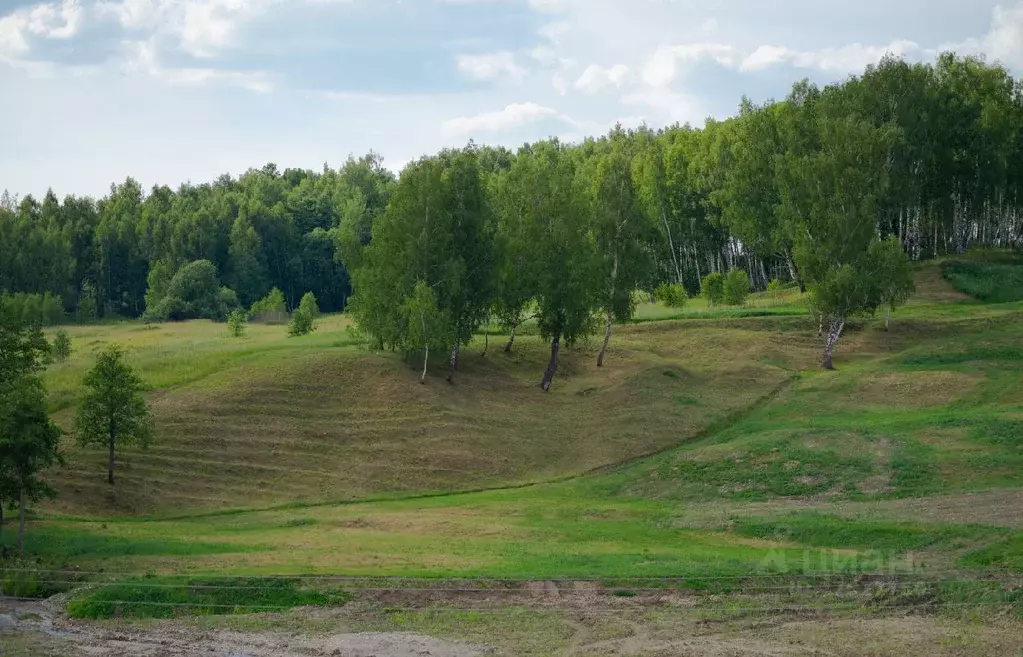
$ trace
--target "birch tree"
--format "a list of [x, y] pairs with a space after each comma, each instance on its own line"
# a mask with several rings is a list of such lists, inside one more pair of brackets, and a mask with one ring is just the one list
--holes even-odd
[[557, 371], [560, 348], [592, 333], [594, 328], [593, 313], [598, 304], [595, 281], [599, 280], [600, 269], [594, 242], [588, 229], [587, 206], [571, 156], [559, 142], [553, 140], [536, 144], [521, 150], [507, 175], [515, 205], [511, 210], [523, 217], [525, 235], [535, 259], [537, 321], [541, 337], [551, 342], [550, 359], [541, 381], [542, 390], [549, 391]]
[[597, 358], [597, 366], [602, 367], [611, 336], [614, 323], [628, 321], [635, 310], [631, 292], [647, 280], [651, 269], [651, 260], [648, 246], [650, 233], [636, 193], [629, 154], [626, 149], [624, 133], [619, 129], [610, 136], [608, 151], [598, 158], [591, 186], [595, 242], [599, 258], [599, 280], [596, 291], [599, 308], [604, 314], [605, 328], [603, 342]]

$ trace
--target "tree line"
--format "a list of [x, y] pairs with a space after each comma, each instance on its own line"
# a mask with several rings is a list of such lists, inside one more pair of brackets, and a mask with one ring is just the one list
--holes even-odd
[[[792, 281], [806, 290], [827, 334], [825, 366], [849, 316], [896, 305], [910, 293], [907, 260], [963, 251], [973, 243], [1017, 246], [1021, 240], [1019, 187], [1023, 176], [1023, 90], [1003, 67], [945, 53], [932, 63], [910, 63], [890, 56], [858, 76], [821, 88], [802, 80], [783, 100], [756, 104], [744, 99], [736, 117], [697, 128], [687, 125], [614, 131], [573, 145], [547, 139], [518, 149], [470, 146], [414, 161], [396, 179], [374, 154], [317, 172], [267, 166], [205, 184], [153, 188], [147, 196], [131, 178], [97, 201], [87, 198], [0, 198], [0, 290], [41, 297], [24, 305], [43, 317], [52, 316], [55, 297], [69, 317], [149, 315], [160, 320], [204, 315], [224, 319], [235, 306], [248, 307], [276, 288], [292, 310], [309, 291], [326, 313], [348, 307], [377, 345], [410, 351], [444, 350], [456, 368], [461, 347], [483, 323], [495, 318], [512, 334], [526, 318], [534, 318], [553, 351], [544, 386], [554, 377], [559, 347], [600, 330], [608, 344], [615, 324], [631, 316], [634, 290], [672, 287], [700, 294], [709, 275], [743, 271], [752, 289], [766, 289], [773, 280]], [[185, 285], [219, 290], [202, 308], [168, 291]], [[39, 311], [48, 292], [50, 312]]]

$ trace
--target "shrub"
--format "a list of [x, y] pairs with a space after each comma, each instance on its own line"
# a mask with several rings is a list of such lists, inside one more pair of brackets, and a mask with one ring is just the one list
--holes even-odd
[[288, 329], [289, 335], [295, 337], [305, 335], [311, 332], [315, 329], [313, 316], [306, 310], [299, 308], [293, 314]]
[[230, 336], [237, 338], [244, 337], [246, 330], [248, 319], [248, 314], [245, 310], [239, 309], [232, 311], [228, 318], [228, 325]]
[[732, 269], [724, 280], [724, 287], [723, 292], [725, 304], [734, 306], [743, 305], [750, 293], [750, 280], [746, 271], [741, 269]]
[[772, 295], [779, 294], [782, 290], [782, 284], [779, 279], [775, 278], [770, 281], [767, 287], [767, 292]]
[[658, 285], [654, 292], [654, 298], [671, 308], [684, 308], [687, 298], [687, 294], [683, 285], [662, 283]]
[[70, 358], [72, 352], [71, 341], [66, 331], [62, 329], [56, 332], [52, 345], [52, 355], [57, 362], [63, 362]]
[[300, 302], [299, 309], [306, 312], [309, 316], [315, 320], [319, 316], [320, 312], [318, 306], [317, 300], [313, 292], [307, 292], [302, 298]]
[[286, 304], [284, 294], [275, 286], [266, 296], [252, 304], [250, 311], [250, 316], [253, 320], [264, 321], [276, 320], [280, 321], [286, 316]]
[[701, 282], [701, 295], [707, 300], [709, 305], [716, 305], [722, 303], [724, 296], [724, 277], [719, 273], [715, 272], [704, 277]]
[[[207, 260], [198, 260], [183, 265], [174, 275], [167, 286], [165, 295], [159, 298], [154, 307], [146, 308], [145, 318], [149, 321], [179, 320], [201, 318], [223, 321], [232, 308], [238, 306], [237, 297], [232, 290], [221, 287], [213, 263]], [[157, 289], [151, 288], [146, 300], [152, 301], [160, 297]]]

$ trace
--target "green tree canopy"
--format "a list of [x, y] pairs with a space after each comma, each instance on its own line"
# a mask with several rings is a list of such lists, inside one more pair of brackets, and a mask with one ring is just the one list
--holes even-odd
[[77, 408], [74, 427], [76, 440], [81, 446], [102, 445], [108, 448], [108, 484], [114, 484], [115, 450], [118, 446], [135, 445], [146, 448], [152, 439], [153, 427], [149, 406], [143, 394], [146, 387], [143, 381], [127, 361], [125, 352], [119, 345], [112, 345], [100, 352], [95, 365], [87, 374], [83, 382], [86, 391]]

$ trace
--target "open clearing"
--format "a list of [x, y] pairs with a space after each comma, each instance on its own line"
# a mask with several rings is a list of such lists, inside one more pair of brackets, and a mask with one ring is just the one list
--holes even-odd
[[[69, 424], [79, 381], [95, 350], [111, 340], [125, 343], [151, 386], [158, 433], [152, 449], [119, 454], [119, 484], [108, 490], [101, 453], [67, 445], [68, 467], [52, 474], [61, 496], [30, 524], [26, 541], [40, 582], [54, 591], [85, 581], [93, 587], [70, 595], [107, 621], [70, 620], [57, 604], [25, 603], [0, 612], [0, 653], [193, 655], [197, 646], [217, 654], [278, 655], [612, 655], [1008, 655], [1023, 646], [1023, 303], [980, 304], [953, 291], [935, 263], [919, 270], [920, 291], [884, 332], [881, 320], [861, 321], [840, 340], [836, 372], [819, 372], [820, 342], [797, 297], [755, 300], [755, 317], [694, 306], [680, 313], [657, 306], [640, 307], [639, 322], [617, 329], [605, 368], [595, 368], [595, 343], [569, 349], [550, 395], [537, 388], [546, 348], [527, 329], [509, 357], [493, 335], [485, 357], [480, 335], [452, 385], [439, 361], [425, 386], [398, 354], [364, 351], [341, 316], [326, 318], [312, 337], [287, 339], [282, 326], [254, 326], [247, 340], [230, 340], [221, 326], [206, 323], [94, 326], [72, 330], [76, 357], [46, 374], [60, 422]], [[198, 606], [190, 596], [235, 585], [238, 611], [257, 611], [239, 582], [260, 590], [284, 575], [313, 590], [345, 592], [347, 604], [310, 608], [283, 601], [260, 613], [193, 617], [154, 611]]]

